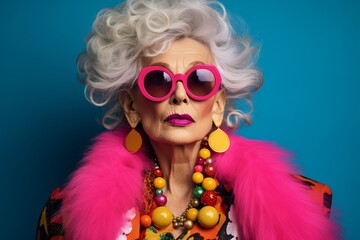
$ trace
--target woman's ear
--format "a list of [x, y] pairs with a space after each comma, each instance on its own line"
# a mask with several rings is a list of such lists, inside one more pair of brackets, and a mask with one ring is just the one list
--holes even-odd
[[225, 89], [222, 89], [218, 91], [215, 96], [215, 100], [212, 111], [212, 117], [213, 121], [216, 126], [220, 126], [223, 120], [226, 102], [226, 94]]
[[125, 91], [121, 93], [119, 97], [120, 104], [122, 107], [126, 118], [129, 124], [134, 129], [141, 120], [141, 118], [140, 116], [136, 110], [134, 106], [134, 101], [133, 103], [132, 97], [130, 93], [126, 91]]

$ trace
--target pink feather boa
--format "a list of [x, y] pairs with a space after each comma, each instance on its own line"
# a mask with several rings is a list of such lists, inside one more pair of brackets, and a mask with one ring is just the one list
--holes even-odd
[[[296, 173], [295, 169], [283, 159], [288, 157], [287, 153], [268, 143], [248, 140], [235, 135], [231, 135], [231, 146], [228, 151], [215, 157], [216, 161], [217, 176], [220, 181], [224, 181], [233, 185], [235, 200], [234, 204], [238, 226], [246, 239], [276, 240], [283, 239], [297, 239], [302, 240], [339, 239], [338, 228], [330, 219], [324, 216], [321, 208], [310, 199], [304, 186], [292, 178], [289, 173]], [[143, 180], [142, 171], [152, 166], [144, 148], [137, 154], [129, 154], [123, 146], [124, 131], [114, 131], [101, 134], [82, 161], [82, 166], [74, 172], [67, 186], [64, 190], [64, 198], [61, 212], [63, 216], [66, 239], [79, 240], [115, 240], [121, 228], [127, 220], [124, 215], [130, 208], [134, 207], [139, 209], [142, 203]]]

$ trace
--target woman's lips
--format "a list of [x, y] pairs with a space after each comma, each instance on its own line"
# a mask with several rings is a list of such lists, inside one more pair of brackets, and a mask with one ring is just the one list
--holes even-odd
[[172, 125], [177, 126], [186, 126], [193, 123], [194, 121], [192, 117], [190, 115], [186, 114], [171, 114], [173, 115], [169, 115], [164, 121]]

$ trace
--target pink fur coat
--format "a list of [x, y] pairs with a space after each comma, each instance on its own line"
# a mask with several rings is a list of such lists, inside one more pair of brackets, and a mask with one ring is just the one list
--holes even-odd
[[[284, 160], [288, 154], [272, 145], [264, 142], [248, 140], [235, 135], [230, 135], [231, 147], [226, 153], [215, 156], [216, 162], [217, 178], [232, 185], [234, 192], [234, 202], [236, 222], [245, 239], [276, 240], [286, 239], [317, 240], [327, 239], [325, 240], [339, 239], [337, 226], [323, 214], [322, 209], [309, 198], [306, 187], [292, 178], [289, 173], [297, 172], [291, 165]], [[125, 214], [130, 209], [134, 207], [139, 209], [143, 199], [142, 193], [143, 187], [143, 170], [152, 166], [145, 149], [135, 154], [128, 153], [123, 146], [125, 132], [117, 130], [101, 134], [83, 159], [81, 167], [74, 172], [64, 191], [64, 198], [61, 212], [63, 216], [66, 239], [77, 240], [115, 240], [120, 230], [127, 220]]]

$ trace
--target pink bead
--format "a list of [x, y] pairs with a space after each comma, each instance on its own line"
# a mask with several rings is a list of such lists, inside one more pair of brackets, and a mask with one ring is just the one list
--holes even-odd
[[203, 166], [201, 165], [195, 165], [194, 170], [196, 172], [202, 172], [203, 170]]
[[203, 165], [204, 163], [204, 159], [200, 158], [197, 158], [196, 163], [198, 165]]
[[163, 194], [158, 194], [157, 196], [156, 194], [154, 201], [155, 199], [155, 203], [159, 206], [163, 206], [166, 205], [167, 201], [167, 197]]

